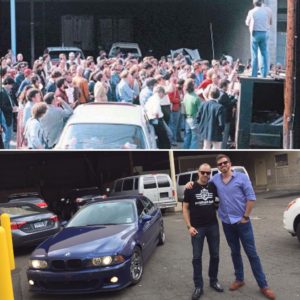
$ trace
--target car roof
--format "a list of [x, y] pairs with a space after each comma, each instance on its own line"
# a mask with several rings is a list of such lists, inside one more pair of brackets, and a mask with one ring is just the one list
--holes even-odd
[[143, 198], [144, 196], [138, 194], [135, 194], [131, 195], [126, 195], [112, 196], [105, 198], [99, 198], [93, 199], [95, 200], [86, 204], [89, 205], [95, 203], [102, 202], [119, 201], [132, 201], [136, 202], [139, 199]]
[[46, 49], [49, 51], [83, 51], [80, 48], [76, 47], [47, 47]]
[[118, 46], [129, 47], [136, 46], [134, 47], [139, 47], [138, 43], [124, 42], [116, 42], [112, 44], [112, 47]]
[[161, 175], [169, 177], [169, 174], [165, 173], [152, 173], [150, 174], [143, 174], [131, 176], [119, 178], [114, 181], [116, 181], [128, 179], [134, 178], [138, 178], [144, 176], [156, 176]]
[[92, 123], [117, 124], [123, 124], [136, 125], [140, 126], [145, 123], [143, 119], [142, 108], [136, 105], [124, 103], [87, 103], [89, 104], [84, 104], [77, 107], [68, 122], [69, 125], [72, 124], [84, 123], [88, 124]]

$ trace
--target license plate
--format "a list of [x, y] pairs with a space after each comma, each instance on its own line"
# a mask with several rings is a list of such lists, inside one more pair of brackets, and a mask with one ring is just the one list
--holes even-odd
[[163, 198], [168, 198], [169, 196], [168, 192], [164, 192], [166, 193], [160, 193], [160, 197]]
[[46, 222], [36, 222], [38, 223], [34, 223], [35, 230], [36, 229], [42, 228], [46, 226]]

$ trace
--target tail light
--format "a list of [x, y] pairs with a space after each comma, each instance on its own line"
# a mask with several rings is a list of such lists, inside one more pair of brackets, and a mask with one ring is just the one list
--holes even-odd
[[176, 194], [175, 190], [172, 190], [172, 196], [175, 197], [176, 195]]
[[54, 222], [58, 222], [58, 216], [54, 215], [56, 216], [53, 216], [49, 219], [52, 220]]
[[12, 222], [11, 225], [11, 230], [18, 230], [19, 229], [27, 223], [25, 222]]
[[41, 208], [47, 208], [48, 206], [46, 202], [43, 201], [36, 204], [36, 205]]

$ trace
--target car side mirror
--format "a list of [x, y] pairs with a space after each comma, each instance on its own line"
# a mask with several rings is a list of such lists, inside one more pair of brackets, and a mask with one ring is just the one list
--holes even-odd
[[67, 221], [63, 221], [60, 223], [61, 227], [65, 228], [68, 222]]
[[150, 215], [145, 214], [141, 219], [141, 222], [144, 223], [145, 223], [151, 220], [152, 218], [152, 216]]

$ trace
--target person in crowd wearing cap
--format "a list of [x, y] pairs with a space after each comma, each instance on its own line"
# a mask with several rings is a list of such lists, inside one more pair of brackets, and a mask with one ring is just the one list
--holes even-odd
[[22, 82], [17, 92], [17, 96], [19, 96], [22, 92], [25, 87], [25, 86], [30, 85], [31, 85], [31, 80], [32, 70], [30, 68], [26, 68], [24, 71], [24, 75], [25, 79]]
[[14, 85], [15, 84], [14, 80], [10, 77], [6, 77], [3, 82], [3, 85], [0, 90], [0, 108], [3, 114], [5, 119], [6, 129], [4, 133], [3, 140], [5, 150], [10, 148], [10, 142], [12, 137], [13, 127], [13, 112], [17, 112], [17, 107], [14, 102], [11, 96], [11, 92]]
[[210, 286], [219, 293], [224, 291], [218, 280], [219, 254], [220, 237], [219, 228], [216, 212], [218, 206], [216, 186], [211, 182], [209, 180], [211, 173], [211, 168], [209, 164], [205, 163], [199, 166], [198, 171], [198, 180], [194, 182], [191, 189], [185, 189], [184, 193], [183, 208], [183, 216], [189, 233], [191, 237], [193, 252], [193, 258], [192, 262], [193, 266], [193, 276], [195, 289], [192, 295], [192, 300], [196, 300], [200, 298], [203, 293], [202, 260], [202, 255], [205, 237], [206, 237], [208, 245], [210, 257], [208, 274], [210, 279]]
[[270, 8], [263, 6], [263, 0], [253, 0], [254, 8], [249, 11], [246, 20], [246, 24], [249, 28], [250, 33], [251, 55], [252, 73], [252, 77], [257, 77], [258, 73], [258, 48], [262, 56], [263, 65], [262, 72], [262, 77], [267, 77], [269, 69], [268, 54], [268, 35], [270, 28], [272, 25], [272, 12]]

